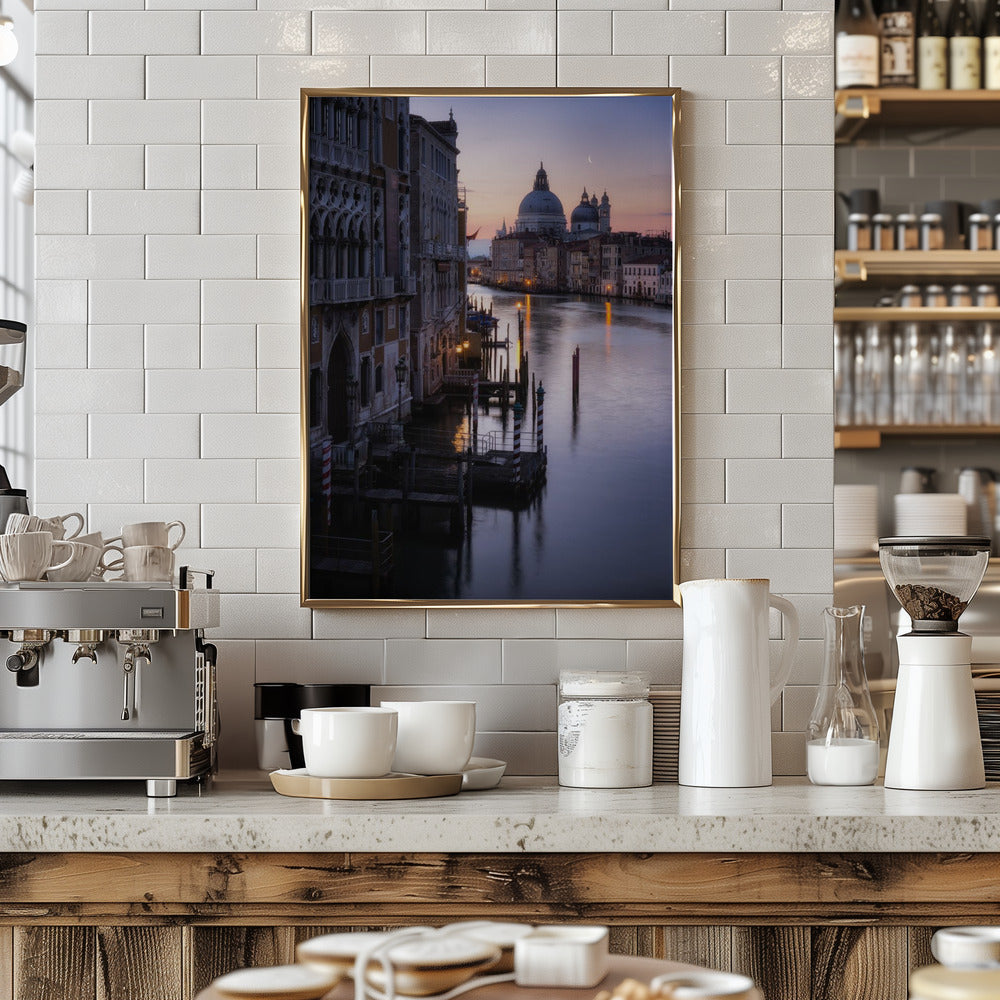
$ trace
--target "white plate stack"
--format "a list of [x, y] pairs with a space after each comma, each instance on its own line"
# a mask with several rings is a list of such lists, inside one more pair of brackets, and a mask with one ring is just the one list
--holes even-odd
[[679, 687], [667, 689], [650, 689], [649, 698], [653, 708], [653, 781], [677, 783], [678, 779], [678, 754], [680, 719], [681, 692]]
[[873, 485], [834, 485], [834, 551], [836, 556], [845, 557], [872, 556], [877, 548], [878, 528], [877, 524], [878, 502], [878, 487]]
[[895, 535], [900, 536], [960, 536], [966, 534], [967, 522], [967, 510], [964, 498], [958, 493], [908, 493], [895, 495]]

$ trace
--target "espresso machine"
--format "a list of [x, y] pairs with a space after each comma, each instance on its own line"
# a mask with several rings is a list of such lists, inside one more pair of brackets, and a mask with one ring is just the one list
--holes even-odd
[[[217, 731], [216, 647], [204, 639], [204, 630], [219, 625], [219, 594], [212, 587], [213, 573], [181, 567], [178, 587], [158, 582], [93, 581], [76, 583], [25, 582], [0, 584], [0, 658], [9, 672], [0, 691], [0, 780], [145, 779], [148, 797], [174, 796], [178, 780], [196, 778], [214, 772]], [[204, 588], [194, 588], [195, 574], [205, 578]]]

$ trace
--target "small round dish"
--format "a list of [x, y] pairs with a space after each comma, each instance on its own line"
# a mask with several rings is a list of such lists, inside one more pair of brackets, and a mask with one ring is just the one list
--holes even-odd
[[315, 1000], [326, 995], [342, 978], [342, 974], [332, 968], [320, 969], [297, 965], [288, 965], [273, 967], [240, 969], [223, 976], [213, 982], [212, 987], [220, 996], [242, 1000]]
[[354, 932], [332, 933], [305, 940], [296, 946], [296, 956], [297, 960], [310, 968], [337, 970], [341, 975], [352, 976], [354, 964], [359, 954], [379, 944], [388, 936], [388, 932]]
[[531, 924], [514, 922], [481, 920], [483, 921], [468, 921], [448, 925], [447, 930], [468, 938], [484, 941], [495, 945], [501, 949], [501, 959], [490, 970], [490, 974], [514, 972], [514, 954], [515, 942], [533, 932], [534, 928]]
[[507, 764], [503, 761], [487, 758], [471, 757], [462, 773], [462, 791], [491, 789], [498, 785], [505, 771]]
[[[423, 938], [404, 941], [387, 952], [394, 968], [396, 992], [405, 996], [422, 997], [445, 992], [467, 981], [479, 972], [488, 969], [492, 972], [501, 958], [501, 950], [497, 945], [458, 935], [432, 933]], [[385, 989], [384, 969], [380, 963], [374, 962], [369, 965], [366, 978], [377, 989]]]
[[1000, 966], [1000, 926], [966, 926], [939, 929], [933, 936], [931, 942], [931, 950], [933, 955], [942, 965], [954, 967], [977, 968], [995, 968]]
[[[388, 956], [393, 964], [396, 994], [421, 997], [444, 992], [467, 981], [480, 971], [493, 968], [501, 958], [501, 949], [497, 945], [455, 934], [427, 931], [419, 937], [401, 941], [389, 947]], [[377, 932], [354, 932], [326, 935], [301, 942], [296, 949], [297, 960], [312, 968], [329, 969], [351, 976], [357, 956], [383, 942], [389, 934]], [[370, 984], [381, 990], [385, 988], [385, 974], [381, 962], [376, 957], [369, 964], [366, 977]]]
[[653, 991], [661, 997], [668, 997], [672, 1000], [717, 1000], [722, 997], [731, 1000], [762, 1000], [761, 994], [750, 978], [739, 974], [704, 970], [692, 970], [668, 973], [653, 979], [650, 985]]

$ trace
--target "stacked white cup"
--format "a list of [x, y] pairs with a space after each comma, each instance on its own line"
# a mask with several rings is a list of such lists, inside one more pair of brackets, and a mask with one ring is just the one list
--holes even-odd
[[[124, 524], [120, 536], [109, 540], [108, 544], [121, 543], [122, 560], [109, 568], [122, 570], [124, 579], [128, 581], [172, 581], [174, 569], [174, 552], [184, 539], [186, 531], [184, 523], [177, 521], [165, 522], [159, 521]], [[171, 541], [171, 530], [180, 529], [175, 539]]]

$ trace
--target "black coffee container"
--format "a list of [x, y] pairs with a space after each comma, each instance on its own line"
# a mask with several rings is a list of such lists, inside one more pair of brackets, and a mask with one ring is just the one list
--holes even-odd
[[301, 737], [292, 731], [291, 721], [300, 717], [301, 709], [331, 707], [366, 707], [370, 705], [371, 685], [340, 684], [257, 683], [255, 687], [255, 725], [257, 744], [258, 767], [263, 770], [273, 770], [277, 768], [301, 768], [305, 766]]

